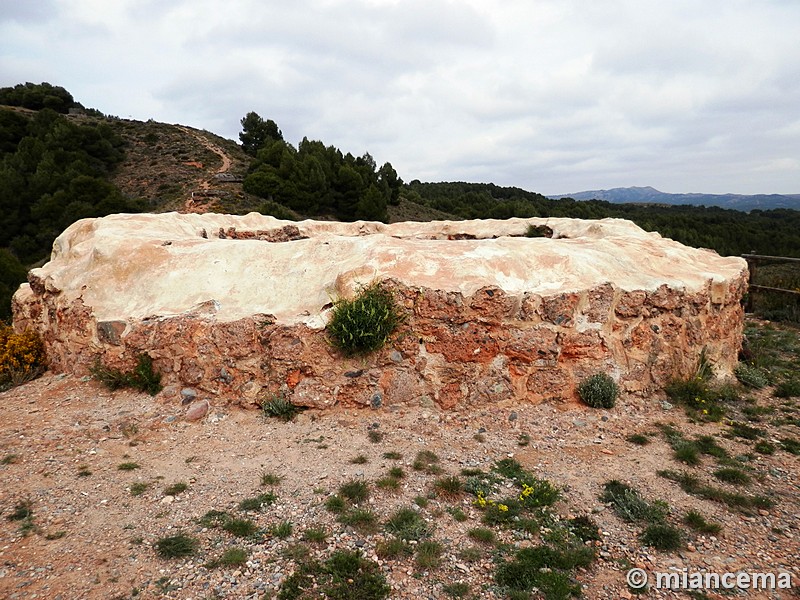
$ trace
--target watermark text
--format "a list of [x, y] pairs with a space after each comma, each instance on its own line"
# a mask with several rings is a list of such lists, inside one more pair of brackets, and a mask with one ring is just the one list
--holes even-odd
[[628, 571], [626, 577], [627, 585], [633, 589], [643, 589], [649, 585], [657, 589], [682, 590], [718, 590], [722, 589], [763, 590], [792, 589], [792, 577], [790, 572], [736, 572], [716, 573], [683, 569], [666, 572], [657, 572], [649, 573], [642, 569], [635, 568]]

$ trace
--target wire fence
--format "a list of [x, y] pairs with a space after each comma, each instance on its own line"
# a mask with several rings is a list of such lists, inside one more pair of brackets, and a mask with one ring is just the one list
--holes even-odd
[[749, 290], [746, 303], [746, 311], [774, 320], [784, 320], [800, 322], [800, 258], [759, 255], [754, 253], [741, 255], [748, 262], [749, 274]]

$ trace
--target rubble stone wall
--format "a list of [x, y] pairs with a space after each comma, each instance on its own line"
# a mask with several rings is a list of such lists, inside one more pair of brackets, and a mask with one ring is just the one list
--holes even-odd
[[[648, 397], [674, 377], [692, 373], [704, 348], [719, 376], [729, 375], [736, 363], [743, 327], [742, 297], [747, 285], [746, 262], [687, 247], [619, 220], [523, 219], [403, 224], [302, 222], [289, 224], [262, 215], [122, 215], [79, 221], [57, 239], [51, 263], [33, 271], [14, 299], [15, 328], [35, 327], [44, 339], [52, 371], [84, 373], [97, 360], [119, 368], [132, 368], [139, 353], [150, 354], [165, 383], [192, 387], [219, 401], [250, 405], [274, 394], [283, 394], [296, 404], [311, 407], [435, 404], [444, 409], [505, 401], [574, 401], [580, 380], [597, 372], [609, 373], [629, 396]], [[345, 357], [328, 342], [324, 329], [333, 298], [352, 296], [360, 286], [377, 280], [393, 292], [406, 318], [385, 348], [365, 357]], [[553, 234], [551, 238], [522, 237], [531, 224]]]

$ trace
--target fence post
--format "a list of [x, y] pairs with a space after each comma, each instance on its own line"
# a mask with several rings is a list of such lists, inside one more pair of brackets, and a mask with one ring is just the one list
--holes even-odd
[[[756, 260], [751, 257], [747, 257], [746, 260], [748, 264], [748, 269], [749, 273], [748, 280], [748, 292], [747, 301], [745, 309], [746, 313], [753, 313], [753, 291], [752, 287], [754, 280], [754, 276], [756, 268]], [[755, 250], [750, 253], [755, 255]]]

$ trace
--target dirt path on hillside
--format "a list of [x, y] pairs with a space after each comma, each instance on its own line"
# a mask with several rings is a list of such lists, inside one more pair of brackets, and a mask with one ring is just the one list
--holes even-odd
[[[178, 126], [178, 128], [197, 139], [205, 148], [219, 156], [222, 162], [221, 166], [217, 169], [216, 174], [226, 173], [230, 170], [232, 163], [231, 159], [223, 149], [209, 140], [201, 134], [186, 127]], [[183, 213], [202, 213], [207, 212], [207, 204], [199, 205], [191, 195], [184, 203]], [[211, 188], [211, 184], [207, 178], [198, 179], [197, 189], [202, 192], [208, 192]]]
[[216, 173], [225, 173], [230, 170], [232, 163], [230, 158], [223, 149], [218, 146], [199, 133], [183, 126], [178, 126], [179, 129], [194, 137], [210, 151], [220, 156], [222, 163], [221, 167], [217, 169]]

